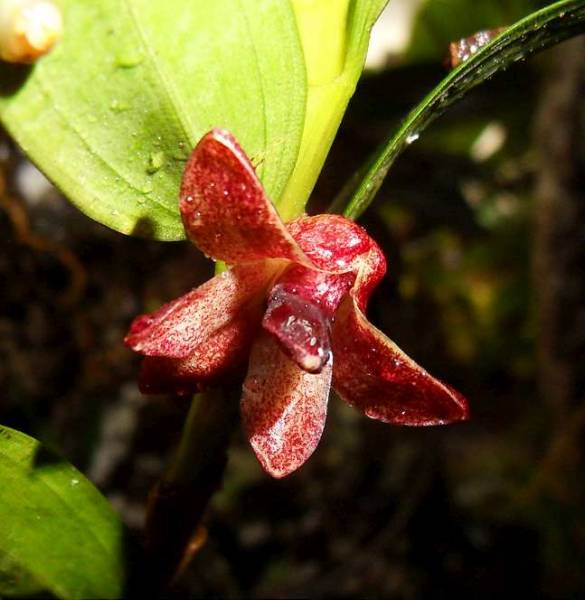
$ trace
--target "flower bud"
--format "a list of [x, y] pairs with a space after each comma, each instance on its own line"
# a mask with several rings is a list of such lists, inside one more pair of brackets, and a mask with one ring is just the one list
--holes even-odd
[[33, 63], [40, 57], [49, 52], [62, 35], [62, 16], [59, 8], [50, 0], [0, 0], [0, 59], [8, 62], [19, 63]]

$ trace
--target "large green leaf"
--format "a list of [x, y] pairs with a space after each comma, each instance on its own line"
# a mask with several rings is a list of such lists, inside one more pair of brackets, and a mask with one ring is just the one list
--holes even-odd
[[120, 598], [123, 590], [122, 525], [107, 502], [90, 482], [73, 467], [48, 451], [35, 440], [19, 432], [0, 425], [0, 596], [27, 596], [40, 591], [49, 592], [60, 598]]
[[364, 64], [371, 29], [388, 0], [291, 0], [296, 15], [306, 63], [308, 88], [307, 102], [302, 141], [294, 171], [278, 205], [283, 218], [289, 219], [301, 214], [323, 165], [350, 98], [353, 94]]
[[585, 2], [581, 0], [563, 0], [531, 15], [509, 28], [452, 72], [409, 114], [397, 132], [385, 141], [353, 182], [349, 183], [335, 203], [333, 209], [342, 211], [349, 218], [356, 219], [369, 206], [397, 156], [419, 137], [424, 129], [446, 110], [475, 87], [515, 62], [575, 35], [585, 32]]
[[177, 209], [178, 188], [185, 158], [198, 139], [211, 127], [222, 126], [232, 130], [259, 166], [259, 172], [271, 197], [279, 199], [296, 161], [303, 129], [306, 95], [305, 68], [294, 15], [287, 0], [221, 0], [186, 2], [182, 0], [62, 0], [66, 33], [57, 48], [32, 68], [0, 65], [0, 119], [34, 162], [89, 216], [121, 232], [147, 234], [168, 240], [184, 237]]

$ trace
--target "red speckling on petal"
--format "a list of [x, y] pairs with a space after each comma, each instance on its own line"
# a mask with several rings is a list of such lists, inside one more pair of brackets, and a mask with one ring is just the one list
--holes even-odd
[[185, 168], [180, 193], [180, 210], [185, 228], [191, 240], [208, 256], [232, 264], [270, 258], [285, 258], [311, 266], [310, 262], [288, 232], [270, 201], [267, 197], [250, 161], [233, 136], [225, 130], [215, 129], [204, 136], [192, 153]]
[[264, 333], [256, 341], [252, 350], [248, 374], [244, 383], [241, 404], [242, 419], [249, 440], [263, 468], [272, 476], [278, 478], [284, 477], [300, 467], [314, 451], [321, 437], [325, 423], [331, 375], [331, 364], [326, 365], [319, 374], [311, 374], [304, 371], [282, 353], [274, 340]]
[[366, 320], [352, 297], [348, 296], [338, 310], [332, 329], [332, 341], [334, 357], [333, 386], [340, 397], [372, 418], [395, 424], [417, 426], [442, 424], [468, 418], [468, 407], [464, 398], [426, 372], [385, 336]]
[[256, 305], [244, 310], [230, 323], [217, 331], [203, 342], [186, 358], [145, 357], [139, 377], [139, 389], [146, 394], [173, 393], [181, 395], [201, 391], [220, 381], [224, 382], [240, 374], [244, 368], [253, 341], [262, 318], [263, 305]]
[[186, 358], [202, 343], [231, 320], [250, 303], [263, 303], [267, 287], [283, 266], [277, 261], [262, 261], [258, 263], [238, 265], [219, 275], [174, 301], [165, 305], [150, 315], [142, 315], [135, 320], [125, 341], [126, 345], [145, 356], [160, 356], [170, 358]]

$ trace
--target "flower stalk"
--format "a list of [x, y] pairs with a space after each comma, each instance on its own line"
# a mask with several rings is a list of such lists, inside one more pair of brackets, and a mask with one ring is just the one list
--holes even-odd
[[227, 461], [227, 451], [232, 434], [238, 422], [238, 400], [231, 391], [219, 388], [194, 396], [174, 459], [166, 473], [152, 490], [149, 498], [146, 529], [146, 548], [151, 566], [151, 573], [157, 586], [162, 589], [173, 583], [187, 565], [201, 544], [192, 544], [193, 539], [201, 539], [202, 528], [201, 523], [212, 496], [221, 486]]

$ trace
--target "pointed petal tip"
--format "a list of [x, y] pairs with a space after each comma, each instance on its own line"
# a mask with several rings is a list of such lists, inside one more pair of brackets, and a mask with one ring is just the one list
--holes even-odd
[[359, 308], [355, 298], [348, 297], [338, 311], [332, 330], [333, 352], [335, 359], [333, 373], [333, 387], [342, 398], [371, 418], [396, 425], [417, 426], [439, 425], [466, 420], [469, 416], [468, 403], [462, 395], [432, 376], [416, 363], [395, 344], [369, 322]]
[[153, 324], [155, 320], [151, 314], [143, 314], [134, 318], [126, 335], [123, 339], [124, 345], [136, 352], [140, 353], [142, 345], [141, 341], [143, 336], [139, 335], [144, 332]]
[[273, 452], [273, 449], [267, 449], [266, 440], [263, 436], [253, 437], [249, 437], [249, 442], [260, 465], [265, 472], [274, 479], [282, 479], [294, 473], [303, 467], [315, 451], [323, 430], [322, 426], [315, 442], [301, 449], [285, 448], [279, 452]]
[[451, 393], [453, 397], [454, 403], [458, 407], [454, 411], [454, 415], [450, 422], [468, 421], [471, 417], [471, 413], [468, 401], [464, 396], [449, 386], [443, 384]]
[[234, 151], [235, 152], [244, 153], [239, 143], [234, 135], [227, 129], [219, 127], [217, 127], [210, 130], [202, 139], [213, 139]]
[[442, 418], [438, 419], [433, 423], [429, 423], [429, 425], [444, 425], [469, 420], [471, 415], [467, 399], [460, 393], [452, 387], [439, 380], [435, 379], [431, 376], [427, 374], [430, 379], [444, 390], [444, 403], [445, 407], [449, 406], [450, 409], [447, 415]]
[[421, 412], [414, 412], [404, 409], [404, 402], [400, 410], [390, 411], [388, 406], [368, 406], [362, 409], [365, 415], [369, 418], [393, 425], [416, 427], [439, 426], [453, 424], [469, 420], [470, 416], [469, 406], [464, 397], [454, 390], [434, 379], [433, 382], [449, 390], [449, 394], [444, 394], [440, 401], [436, 395], [433, 401], [433, 405], [429, 410]]
[[282, 479], [290, 475], [302, 467], [309, 456], [306, 457], [305, 461], [298, 463], [291, 462], [291, 463], [274, 462], [272, 456], [264, 453], [262, 442], [258, 443], [252, 438], [249, 441], [256, 457], [263, 471], [274, 479]]

